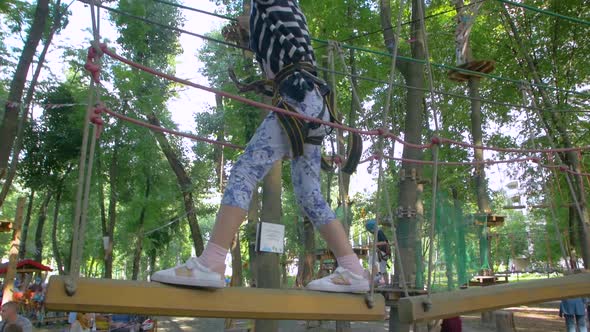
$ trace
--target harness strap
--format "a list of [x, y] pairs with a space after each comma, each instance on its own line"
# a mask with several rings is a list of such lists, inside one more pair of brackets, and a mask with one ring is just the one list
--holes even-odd
[[[233, 70], [229, 68], [229, 75], [231, 79], [238, 88], [240, 92], [248, 92], [252, 91], [269, 96], [273, 96], [273, 105], [283, 108], [288, 111], [296, 113], [296, 109], [282, 98], [279, 89], [281, 83], [292, 75], [297, 72], [314, 83], [318, 89], [324, 100], [324, 107], [317, 117], [321, 120], [324, 116], [326, 107], [330, 115], [330, 122], [341, 124], [335, 113], [335, 99], [332, 91], [326, 82], [316, 76], [316, 69], [313, 64], [306, 62], [299, 62], [285, 66], [276, 76], [274, 80], [260, 80], [247, 84], [238, 81]], [[325, 135], [317, 136], [309, 136], [310, 129], [315, 129], [319, 128], [320, 124], [309, 122], [284, 114], [276, 113], [281, 126], [289, 139], [294, 158], [304, 154], [304, 144], [321, 145]], [[348, 140], [348, 145], [346, 162], [342, 169], [344, 173], [351, 174], [355, 172], [360, 160], [362, 153], [362, 139], [360, 135], [355, 133], [350, 133]], [[334, 167], [322, 157], [321, 166], [322, 170], [327, 171], [333, 171]]]

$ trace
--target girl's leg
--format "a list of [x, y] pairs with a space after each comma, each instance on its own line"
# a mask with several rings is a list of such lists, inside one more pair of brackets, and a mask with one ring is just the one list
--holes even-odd
[[320, 186], [320, 146], [305, 144], [304, 149], [304, 155], [294, 159], [291, 168], [294, 191], [298, 204], [316, 227], [336, 257], [339, 267], [333, 275], [311, 282], [307, 288], [318, 290], [340, 292], [363, 292], [368, 290], [369, 285], [362, 267], [347, 238], [345, 230], [323, 197]]
[[189, 259], [185, 264], [175, 268], [157, 272], [152, 276], [152, 280], [169, 283], [208, 287], [224, 287], [223, 276], [225, 269], [225, 259], [232, 240], [244, 219], [248, 210], [253, 191], [275, 162], [283, 158], [289, 151], [288, 139], [284, 136], [275, 114], [271, 113], [265, 119], [232, 169], [224, 194], [211, 237], [200, 257]]

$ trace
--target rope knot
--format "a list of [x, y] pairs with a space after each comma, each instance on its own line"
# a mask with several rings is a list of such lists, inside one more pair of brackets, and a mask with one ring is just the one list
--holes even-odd
[[96, 126], [96, 133], [95, 137], [98, 139], [99, 138], [101, 133], [104, 126], [104, 121], [102, 118], [102, 113], [107, 110], [106, 106], [104, 104], [100, 103], [95, 106], [93, 110], [93, 114], [90, 118], [90, 122]]
[[422, 305], [425, 312], [429, 312], [432, 308], [433, 305], [429, 297], [428, 299], [423, 302]]
[[542, 163], [541, 162], [541, 159], [537, 157], [534, 157], [530, 159], [531, 161], [532, 162], [538, 164]]
[[106, 49], [106, 44], [102, 43], [98, 44], [92, 42], [92, 46], [88, 48], [88, 53], [86, 62], [84, 68], [90, 72], [91, 76], [95, 83], [100, 84], [100, 73], [101, 69], [99, 63], [100, 58], [103, 56], [103, 50]]
[[568, 172], [569, 171], [569, 167], [565, 165], [560, 165], [559, 167], [560, 171], [564, 172]]
[[343, 158], [339, 155], [335, 155], [332, 160], [333, 160], [334, 164], [339, 165], [341, 165], [343, 162]]
[[435, 136], [431, 138], [431, 141], [432, 145], [441, 145], [442, 143], [442, 139], [440, 137], [436, 136]]
[[381, 160], [382, 156], [382, 154], [376, 153], [374, 155], [373, 153], [372, 159], [377, 161], [380, 160]]

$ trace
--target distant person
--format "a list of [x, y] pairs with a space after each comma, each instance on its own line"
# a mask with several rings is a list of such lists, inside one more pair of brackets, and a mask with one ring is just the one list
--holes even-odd
[[[388, 274], [387, 270], [389, 262], [391, 258], [391, 247], [387, 238], [384, 232], [379, 228], [377, 232], [377, 238], [376, 249], [377, 258], [378, 274], [375, 282], [386, 284], [388, 284]], [[365, 224], [366, 230], [373, 234], [377, 225], [377, 221], [374, 219], [369, 219]]]
[[559, 315], [561, 317], [565, 317], [567, 332], [587, 332], [586, 317], [586, 300], [582, 298], [573, 298], [571, 299], [565, 299], [561, 301]]
[[440, 332], [462, 332], [462, 322], [460, 317], [451, 317], [453, 318], [449, 318], [443, 319]]
[[0, 332], [7, 332], [7, 328], [12, 324], [15, 324], [22, 328], [22, 332], [32, 332], [32, 323], [26, 318], [18, 314], [18, 303], [11, 301], [4, 304], [1, 309], [0, 314], [2, 318], [2, 322], [0, 322]]

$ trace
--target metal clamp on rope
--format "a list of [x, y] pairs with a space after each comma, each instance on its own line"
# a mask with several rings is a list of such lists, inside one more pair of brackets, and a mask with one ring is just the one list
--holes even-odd
[[374, 308], [375, 303], [373, 294], [368, 293], [366, 294], [365, 295], [365, 302], [367, 306], [367, 307], [371, 309]]
[[73, 296], [76, 294], [77, 288], [77, 279], [71, 276], [67, 276], [64, 281], [64, 289], [67, 295], [69, 296]]

